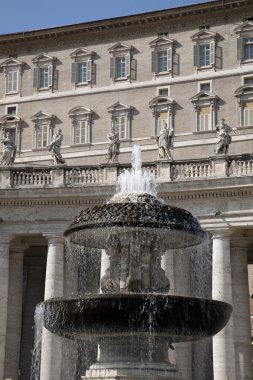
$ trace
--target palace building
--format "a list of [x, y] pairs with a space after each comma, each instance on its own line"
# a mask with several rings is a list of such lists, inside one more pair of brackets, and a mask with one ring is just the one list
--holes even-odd
[[[188, 259], [168, 256], [163, 258], [163, 267], [171, 282], [171, 293], [209, 297], [233, 304], [233, 313], [227, 326], [211, 340], [195, 343], [181, 343], [175, 345], [176, 350], [168, 353], [180, 372], [183, 380], [252, 380], [253, 292], [253, 0], [216, 0], [208, 2], [147, 13], [0, 36], [0, 125], [1, 129], [0, 206], [0, 380], [26, 380], [30, 379], [34, 333], [34, 318], [35, 306], [45, 299], [67, 295], [66, 261], [64, 255], [64, 231], [81, 209], [105, 203], [114, 194], [117, 175], [130, 166], [132, 146], [137, 143], [142, 149], [143, 168], [156, 176], [158, 194], [166, 203], [188, 209], [210, 234], [210, 255], [204, 264], [207, 269], [205, 273]], [[42, 342], [40, 380], [60, 380], [79, 379], [80, 355], [73, 347], [71, 358], [66, 359], [63, 345], [48, 332]], [[157, 139], [165, 122], [171, 133], [170, 159], [158, 155]], [[59, 128], [63, 136], [60, 151], [65, 163], [56, 164], [48, 148]], [[120, 145], [118, 160], [108, 162], [108, 135], [111, 131], [118, 134]], [[222, 119], [229, 131], [225, 151], [219, 150], [218, 139], [225, 137], [216, 129]], [[193, 287], [192, 272], [205, 282], [205, 286]], [[17, 153], [9, 161], [10, 143]], [[76, 375], [67, 374], [70, 367]]]

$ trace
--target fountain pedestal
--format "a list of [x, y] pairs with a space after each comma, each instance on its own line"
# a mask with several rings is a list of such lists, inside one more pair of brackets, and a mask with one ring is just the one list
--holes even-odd
[[170, 363], [168, 357], [168, 339], [162, 338], [155, 338], [151, 336], [134, 336], [113, 337], [113, 338], [106, 337], [99, 341], [99, 350], [98, 361], [89, 368], [86, 372], [86, 376], [81, 377], [84, 380], [116, 380], [126, 379], [137, 380], [141, 379], [154, 380], [182, 380], [181, 374], [178, 371], [177, 366]]

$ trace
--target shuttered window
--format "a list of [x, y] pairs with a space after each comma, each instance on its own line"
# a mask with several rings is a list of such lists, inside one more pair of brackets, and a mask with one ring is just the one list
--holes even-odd
[[244, 60], [253, 60], [253, 38], [245, 38], [243, 39], [244, 47]]
[[157, 74], [165, 72], [168, 72], [172, 70], [172, 48], [170, 48], [165, 50], [159, 51], [153, 51], [152, 54], [152, 72], [156, 73]]
[[194, 66], [201, 68], [201, 67], [210, 66], [215, 64], [215, 43], [213, 40], [212, 42], [204, 44], [195, 45], [194, 48]]

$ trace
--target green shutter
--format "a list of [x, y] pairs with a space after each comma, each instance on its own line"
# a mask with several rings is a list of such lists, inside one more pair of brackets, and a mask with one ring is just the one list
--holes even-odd
[[92, 71], [92, 62], [93, 61], [89, 60], [87, 62], [87, 82], [91, 82], [92, 74], [91, 69]]
[[172, 69], [173, 75], [179, 75], [179, 54], [175, 53], [174, 52], [172, 59], [173, 63], [173, 67]]
[[222, 48], [220, 46], [216, 46], [215, 51], [215, 67], [218, 69], [222, 69]]
[[53, 79], [53, 74], [52, 76], [53, 72], [53, 66], [51, 65], [49, 65], [48, 70], [49, 72], [48, 77], [48, 81], [49, 87], [52, 87]]
[[210, 64], [213, 65], [215, 64], [215, 41], [212, 41], [210, 44]]
[[115, 60], [116, 61], [115, 57], [111, 57], [110, 60], [110, 78], [115, 78], [116, 74], [115, 71], [116, 67], [115, 62], [116, 64]]
[[243, 59], [243, 38], [238, 38], [237, 41], [237, 59], [240, 61], [244, 60]]
[[38, 67], [36, 67], [35, 69], [34, 67], [33, 74], [33, 87], [35, 88], [39, 88], [39, 72], [40, 72]]
[[58, 82], [59, 74], [59, 70], [54, 70], [53, 73], [53, 88], [54, 90], [58, 90]]
[[158, 52], [156, 51], [152, 51], [152, 71], [153, 73], [157, 73], [158, 71]]
[[167, 50], [167, 70], [170, 71], [172, 70], [172, 47], [168, 49]]
[[76, 84], [77, 82], [78, 84], [78, 63], [74, 62], [72, 64], [71, 78], [71, 82]]
[[131, 72], [130, 76], [132, 80], [136, 80], [137, 74], [137, 60], [135, 59], [131, 59], [130, 64], [130, 68]]
[[194, 65], [195, 67], [199, 67], [199, 47], [198, 45], [194, 45]]
[[130, 54], [127, 54], [125, 57], [125, 74], [128, 78], [130, 75]]

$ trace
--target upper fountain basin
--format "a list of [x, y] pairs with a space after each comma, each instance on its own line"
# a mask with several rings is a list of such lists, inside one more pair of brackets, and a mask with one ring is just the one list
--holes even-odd
[[145, 235], [156, 236], [159, 241], [159, 246], [163, 249], [169, 249], [190, 247], [202, 243], [206, 237], [206, 233], [201, 227], [197, 219], [193, 217], [191, 213], [183, 209], [165, 204], [150, 194], [117, 194], [110, 202], [104, 205], [86, 209], [81, 211], [74, 221], [65, 232], [65, 236], [73, 243], [98, 248], [105, 248], [108, 240], [113, 234], [121, 235], [133, 231], [143, 232]]

